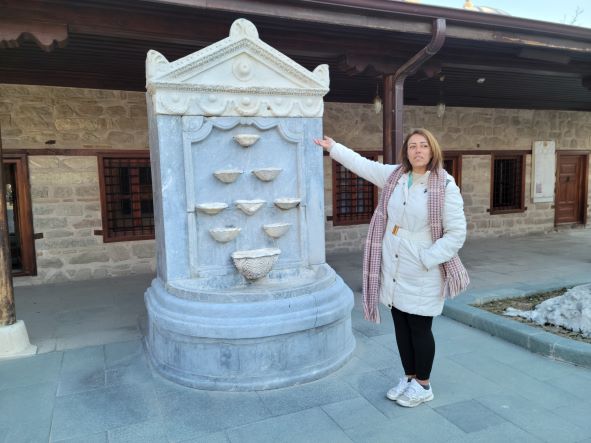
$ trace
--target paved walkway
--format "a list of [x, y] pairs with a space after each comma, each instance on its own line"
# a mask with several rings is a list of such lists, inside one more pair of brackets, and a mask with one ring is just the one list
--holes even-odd
[[[433, 323], [438, 347], [432, 378], [435, 400], [412, 410], [400, 407], [383, 396], [401, 371], [390, 321], [375, 326], [363, 320], [359, 306], [361, 256], [357, 254], [328, 258], [357, 294], [352, 317], [357, 346], [351, 361], [340, 370], [316, 382], [271, 391], [232, 393], [193, 390], [166, 381], [148, 367], [141, 341], [141, 324], [146, 315], [142, 297], [151, 277], [141, 276], [92, 282], [16, 288], [17, 317], [25, 320], [32, 342], [38, 345], [41, 353], [33, 357], [0, 362], [0, 441], [9, 442], [247, 442], [493, 442], [512, 441], [591, 442], [591, 369], [549, 359], [447, 317], [437, 317]], [[469, 293], [456, 300], [459, 305], [541, 288], [563, 286], [591, 280], [591, 230], [579, 230], [524, 238], [469, 241], [461, 254], [470, 271], [473, 283]]]

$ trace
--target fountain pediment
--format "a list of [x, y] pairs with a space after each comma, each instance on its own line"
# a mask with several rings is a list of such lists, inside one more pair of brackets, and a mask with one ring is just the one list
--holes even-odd
[[313, 71], [308, 70], [261, 40], [254, 25], [249, 20], [239, 19], [232, 26], [228, 37], [210, 46], [170, 63], [162, 54], [153, 50], [149, 51], [146, 61], [147, 89], [152, 98], [155, 111], [159, 114], [235, 116], [310, 117], [321, 117], [323, 112], [323, 97], [329, 90], [328, 65], [320, 65]]

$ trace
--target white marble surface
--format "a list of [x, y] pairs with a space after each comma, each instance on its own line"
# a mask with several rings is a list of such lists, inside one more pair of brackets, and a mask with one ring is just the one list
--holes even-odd
[[297, 117], [321, 117], [323, 113], [323, 97], [329, 90], [328, 64], [321, 64], [311, 72], [259, 39], [258, 32], [253, 23], [244, 19], [238, 19], [233, 23], [228, 37], [201, 50], [170, 63], [161, 53], [152, 50], [148, 53], [146, 63], [147, 89], [156, 114], [175, 115]]

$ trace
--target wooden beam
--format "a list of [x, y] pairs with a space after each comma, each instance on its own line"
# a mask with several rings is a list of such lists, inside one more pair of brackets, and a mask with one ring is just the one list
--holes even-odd
[[[36, 0], [4, 0], [2, 14], [8, 19], [18, 18], [26, 20], [34, 19], [71, 25], [110, 29], [118, 34], [123, 30], [129, 33], [129, 38], [147, 38], [151, 35], [163, 41], [168, 37], [185, 39], [189, 36], [203, 35], [208, 28], [214, 34], [219, 34], [212, 41], [225, 37], [228, 26], [235, 18], [242, 17], [251, 19], [258, 25], [270, 22], [299, 23], [311, 29], [336, 28], [337, 32], [346, 27], [364, 32], [381, 32], [423, 38], [430, 36], [432, 19], [436, 17], [448, 18], [450, 22], [447, 32], [448, 38], [461, 39], [474, 42], [496, 42], [508, 46], [561, 49], [566, 51], [591, 53], [590, 39], [587, 31], [575, 27], [534, 21], [513, 17], [500, 17], [493, 14], [476, 14], [469, 11], [456, 10], [382, 0], [375, 2], [380, 8], [373, 7], [367, 0], [356, 0], [357, 6], [345, 5], [343, 1], [294, 0], [287, 2], [272, 0], [206, 0], [183, 0], [140, 2], [125, 0], [114, 2], [97, 0], [92, 2], [68, 1], [59, 2]], [[220, 26], [219, 20], [225, 20], [227, 24]], [[166, 30], [161, 26], [166, 22]]]
[[0, 48], [15, 48], [19, 47], [21, 42], [25, 40], [33, 41], [42, 49], [48, 53], [57, 47], [63, 47], [67, 44], [68, 36], [67, 26], [65, 24], [20, 20], [8, 20], [3, 17], [0, 21]]

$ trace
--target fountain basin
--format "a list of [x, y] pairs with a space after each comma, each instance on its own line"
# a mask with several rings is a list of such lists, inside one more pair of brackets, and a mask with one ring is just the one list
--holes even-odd
[[301, 201], [301, 199], [297, 198], [279, 198], [274, 200], [274, 204], [279, 208], [285, 210], [291, 209], [299, 205]]
[[247, 215], [252, 215], [255, 213], [266, 203], [265, 200], [256, 199], [254, 200], [236, 200], [235, 205], [240, 209]]
[[234, 140], [241, 146], [245, 148], [247, 148], [251, 146], [257, 142], [260, 138], [260, 136], [255, 134], [238, 134], [233, 137]]
[[268, 236], [275, 239], [279, 238], [285, 234], [289, 229], [291, 225], [290, 223], [273, 223], [271, 224], [267, 224], [263, 225], [263, 229]]
[[249, 280], [257, 280], [264, 277], [269, 273], [279, 257], [281, 250], [276, 248], [264, 248], [253, 250], [235, 251], [231, 256], [235, 266], [240, 273], [242, 275]]
[[271, 167], [267, 168], [256, 169], [251, 172], [260, 180], [264, 182], [269, 182], [275, 179], [281, 172], [283, 168], [273, 168]]
[[228, 207], [227, 203], [217, 202], [212, 202], [208, 203], [196, 204], [195, 209], [199, 211], [209, 215], [213, 215], [217, 214]]
[[217, 242], [224, 243], [234, 240], [239, 234], [242, 229], [234, 227], [230, 227], [228, 228], [214, 228], [209, 230], [210, 235], [214, 238]]
[[213, 175], [219, 180], [224, 183], [232, 183], [244, 172], [240, 170], [236, 170], [230, 169], [228, 170], [219, 170], [214, 172]]

